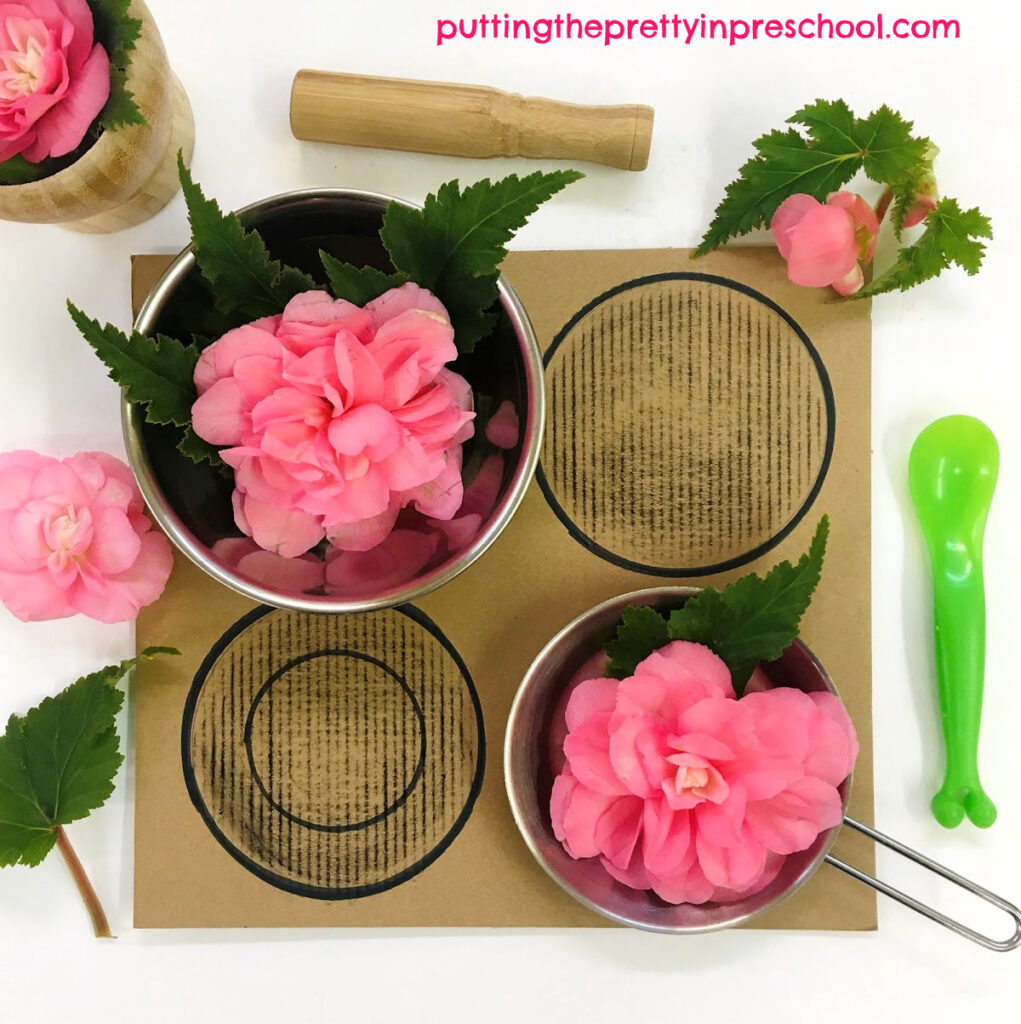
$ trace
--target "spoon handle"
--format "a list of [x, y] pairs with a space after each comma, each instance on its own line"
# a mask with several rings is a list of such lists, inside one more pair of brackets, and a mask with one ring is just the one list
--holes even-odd
[[949, 567], [934, 565], [934, 612], [936, 659], [942, 730], [945, 742], [946, 768], [944, 784], [932, 801], [932, 813], [943, 826], [950, 828], [959, 824], [965, 813], [978, 827], [988, 827], [995, 821], [996, 808], [981, 787], [978, 769], [978, 747], [984, 684], [985, 647], [985, 599], [982, 567], [979, 554], [968, 558], [964, 552], [956, 551], [970, 564], [958, 567], [964, 572], [944, 571]]

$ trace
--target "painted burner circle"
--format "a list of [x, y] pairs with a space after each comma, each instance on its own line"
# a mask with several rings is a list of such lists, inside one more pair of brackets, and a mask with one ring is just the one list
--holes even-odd
[[189, 794], [213, 835], [234, 858], [266, 882], [299, 895], [335, 900], [364, 896], [396, 886], [426, 868], [451, 844], [467, 820], [481, 787], [485, 756], [484, 728], [478, 696], [463, 660], [434, 622], [417, 609], [409, 606], [361, 614], [330, 617], [258, 607], [221, 636], [197, 673], [187, 701], [182, 732], [182, 758]]
[[558, 334], [546, 354], [547, 424], [538, 478], [548, 503], [576, 540], [604, 560], [628, 569], [659, 576], [699, 576], [743, 565], [774, 547], [796, 526], [817, 497], [831, 460], [835, 434], [835, 403], [827, 371], [805, 331], [779, 306], [752, 288], [722, 277], [691, 273], [666, 273], [629, 281], [593, 299]]

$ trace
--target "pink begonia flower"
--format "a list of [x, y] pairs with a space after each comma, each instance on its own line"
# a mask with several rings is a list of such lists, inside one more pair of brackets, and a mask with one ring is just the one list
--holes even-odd
[[832, 286], [840, 295], [849, 295], [859, 290], [864, 282], [863, 267], [872, 261], [880, 226], [875, 211], [863, 198], [847, 191], [829, 194], [825, 205], [807, 194], [797, 194], [786, 199], [775, 212], [770, 226], [778, 249], [788, 264], [788, 277], [793, 283], [810, 287]]
[[136, 619], [139, 609], [160, 597], [172, 568], [172, 553], [166, 537], [152, 530], [139, 490], [126, 464], [102, 452], [81, 453], [62, 461], [26, 450], [0, 454], [0, 599], [15, 616], [24, 621], [55, 619], [78, 613], [109, 623]]
[[450, 321], [438, 299], [410, 282], [386, 293], [362, 309], [317, 290], [296, 295], [281, 313], [232, 330], [204, 350], [193, 374], [199, 397], [193, 407], [193, 429], [208, 442], [225, 448], [220, 455], [235, 471], [234, 509], [237, 526], [263, 548], [289, 558], [307, 552], [325, 536], [336, 548], [366, 552], [388, 537], [401, 510], [410, 505], [436, 519], [452, 519], [462, 502], [461, 444], [473, 434], [470, 385], [445, 366], [457, 356]]
[[293, 558], [286, 558], [261, 548], [248, 537], [222, 539], [213, 544], [212, 552], [220, 561], [250, 580], [279, 592], [299, 594], [318, 589], [324, 585], [326, 568], [324, 562], [309, 553]]
[[838, 825], [843, 817], [839, 785], [851, 773], [858, 749], [853, 727], [840, 701], [830, 693], [807, 693], [784, 687], [758, 690], [736, 700], [726, 665], [705, 646], [675, 640], [647, 657], [627, 680], [593, 678], [580, 683], [569, 696], [565, 711], [564, 764], [551, 789], [551, 814], [554, 833], [573, 858], [598, 857], [611, 876], [632, 888], [651, 889], [669, 903], [728, 902], [756, 893], [776, 877], [786, 855], [808, 848], [820, 833]]
[[0, 162], [19, 154], [35, 164], [46, 158], [64, 156], [77, 148], [109, 98], [111, 82], [109, 58], [103, 46], [94, 42], [93, 16], [86, 0], [22, 0], [13, 3], [0, 1]]

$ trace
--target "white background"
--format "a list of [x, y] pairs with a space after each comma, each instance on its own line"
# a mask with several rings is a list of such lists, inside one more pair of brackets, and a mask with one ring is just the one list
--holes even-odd
[[[530, 168], [524, 161], [479, 162], [298, 143], [288, 131], [289, 81], [300, 66], [476, 83], [581, 102], [647, 102], [657, 109], [651, 164], [641, 175], [597, 167], [540, 213], [514, 244], [522, 248], [687, 246], [695, 243], [754, 138], [815, 97], [845, 97], [860, 114], [886, 101], [909, 117], [943, 149], [937, 168], [943, 190], [991, 215], [997, 233], [984, 271], [973, 280], [956, 271], [905, 296], [882, 296], [874, 306], [873, 563], [877, 824], [1012, 899], [1021, 902], [1020, 686], [1017, 672], [1020, 556], [1015, 525], [1021, 512], [1021, 430], [1017, 312], [1021, 241], [1017, 120], [1019, 16], [1004, 3], [804, 3], [793, 0], [687, 5], [515, 0], [494, 6], [481, 0], [286, 0], [150, 0], [172, 60], [192, 99], [197, 129], [195, 176], [227, 207], [289, 189], [323, 184], [364, 188], [417, 200], [450, 176], [468, 180]], [[878, 934], [733, 933], [686, 939], [600, 929], [557, 932], [228, 932], [136, 933], [131, 928], [131, 761], [109, 805], [69, 831], [108, 909], [118, 941], [96, 943], [59, 856], [34, 869], [0, 871], [0, 1021], [475, 1021], [766, 1020], [957, 1019], [1013, 1009], [1020, 991], [1021, 955], [985, 952], [884, 899]], [[987, 532], [988, 670], [981, 764], [1001, 818], [991, 831], [940, 829], [926, 809], [941, 767], [922, 547], [906, 501], [906, 459], [914, 435], [931, 419], [957, 410], [981, 415], [1001, 439], [1002, 477]], [[143, 227], [111, 237], [78, 236], [45, 226], [0, 225], [0, 451], [26, 446], [59, 456], [97, 447], [122, 455], [115, 390], [62, 309], [67, 295], [101, 319], [129, 322], [127, 257], [133, 252], [178, 250], [187, 239], [180, 198]], [[534, 18], [568, 11], [583, 16], [802, 16], [822, 8], [832, 17], [957, 16], [962, 38], [945, 42], [701, 42], [688, 47], [671, 41], [524, 43], [475, 39], [436, 47], [436, 18], [495, 13]], [[85, 671], [131, 653], [131, 629], [75, 620], [28, 626], [0, 610], [0, 718], [25, 709]], [[923, 876], [881, 853], [882, 872], [955, 910], [967, 906]], [[975, 921], [1004, 930], [1004, 920], [978, 914]]]

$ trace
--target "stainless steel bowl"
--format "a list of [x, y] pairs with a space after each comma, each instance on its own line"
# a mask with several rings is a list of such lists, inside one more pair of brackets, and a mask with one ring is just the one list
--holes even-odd
[[[527, 315], [511, 285], [502, 276], [498, 284], [501, 316], [496, 338], [468, 359], [463, 373], [476, 388], [484, 381], [515, 402], [521, 423], [520, 445], [510, 456], [500, 495], [490, 517], [470, 544], [446, 562], [430, 568], [410, 582], [365, 596], [346, 597], [278, 592], [241, 575], [211, 552], [212, 543], [231, 532], [229, 488], [222, 494], [176, 451], [165, 429], [146, 424], [138, 407], [122, 403], [122, 425], [130, 463], [152, 515], [178, 548], [210, 576], [243, 595], [273, 606], [311, 612], [336, 613], [371, 610], [412, 601], [446, 583], [478, 559], [503, 531], [521, 502], [536, 467], [544, 423], [544, 393], [541, 354]], [[377, 236], [384, 212], [392, 197], [352, 190], [321, 189], [293, 192], [262, 200], [237, 212], [247, 228], [258, 228], [274, 256], [313, 269], [318, 248], [338, 244], [351, 262], [368, 262], [386, 257]], [[133, 326], [142, 333], [202, 332], [202, 327], [174, 323], [174, 300], [183, 290], [194, 289], [198, 274], [193, 251], [189, 246], [171, 264], [143, 305]]]
[[[573, 860], [553, 834], [549, 808], [552, 783], [548, 737], [553, 714], [571, 676], [613, 636], [626, 606], [638, 604], [664, 609], [677, 608], [697, 590], [683, 587], [664, 587], [640, 591], [613, 598], [581, 615], [559, 632], [537, 656], [524, 678], [510, 712], [505, 744], [505, 778], [510, 805], [519, 830], [536, 860], [565, 891], [594, 911], [621, 924], [658, 932], [705, 932], [736, 925], [778, 904], [805, 882], [825, 858], [840, 826], [821, 833], [808, 850], [787, 856], [778, 876], [762, 891], [737, 902], [670, 905], [650, 892], [631, 889], [615, 881], [596, 859]], [[769, 671], [776, 682], [808, 692], [837, 690], [808, 647], [798, 640]], [[851, 783], [847, 779], [840, 788], [845, 810]]]

